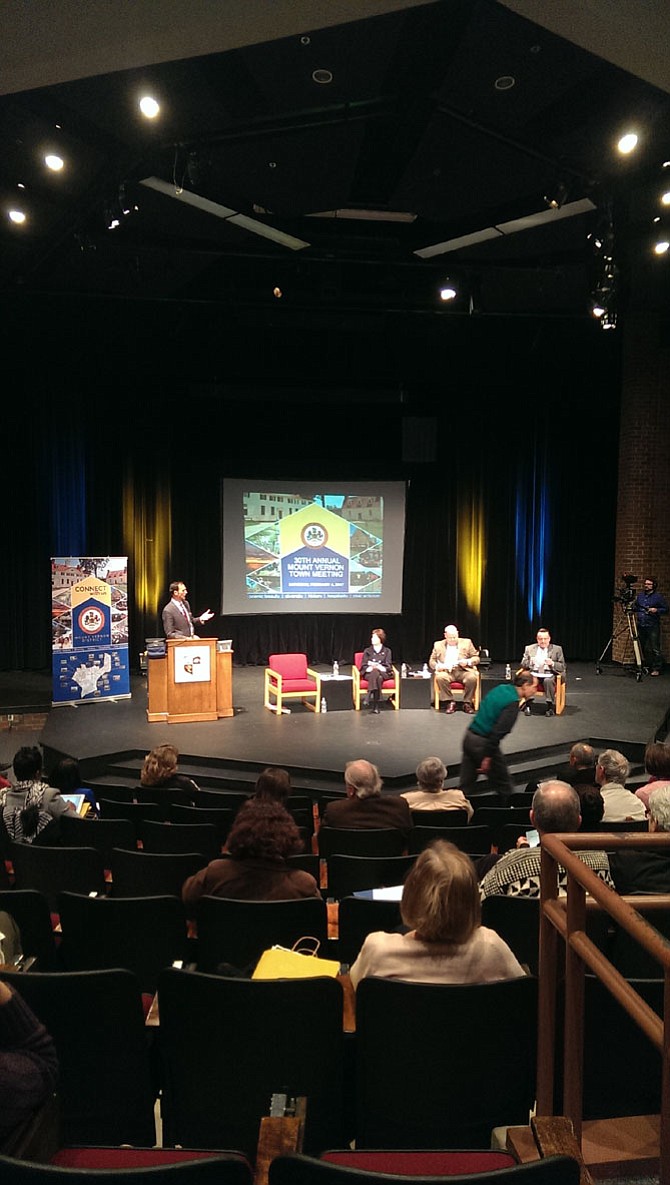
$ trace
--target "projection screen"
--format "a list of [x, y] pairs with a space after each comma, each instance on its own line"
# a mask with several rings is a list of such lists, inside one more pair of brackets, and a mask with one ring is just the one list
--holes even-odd
[[222, 483], [223, 565], [222, 614], [401, 612], [405, 511], [405, 485], [401, 482], [306, 482], [224, 479]]

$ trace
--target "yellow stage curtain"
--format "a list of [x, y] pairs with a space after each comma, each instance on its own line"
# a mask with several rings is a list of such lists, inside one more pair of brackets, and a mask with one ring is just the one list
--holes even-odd
[[483, 506], [480, 498], [473, 495], [466, 500], [460, 502], [458, 513], [457, 540], [457, 560], [460, 585], [463, 591], [468, 609], [474, 614], [480, 615], [485, 563], [485, 531]]

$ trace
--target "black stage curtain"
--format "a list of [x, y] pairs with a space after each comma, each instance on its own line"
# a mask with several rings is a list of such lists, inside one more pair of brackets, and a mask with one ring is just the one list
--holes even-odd
[[[313, 663], [348, 662], [366, 643], [373, 625], [384, 626], [396, 661], [422, 662], [449, 621], [500, 660], [515, 662], [542, 623], [574, 661], [597, 658], [611, 632], [619, 401], [619, 348], [589, 324], [563, 323], [441, 321], [437, 330], [388, 324], [373, 337], [361, 331], [340, 350], [331, 332], [304, 337], [265, 330], [264, 350], [229, 326], [213, 343], [211, 318], [202, 326], [191, 313], [169, 311], [148, 345], [129, 313], [105, 329], [99, 312], [75, 358], [72, 326], [61, 309], [48, 343], [55, 350], [55, 368], [47, 370], [43, 350], [28, 359], [11, 392], [5, 424], [5, 479], [11, 502], [4, 511], [5, 622], [0, 641], [0, 670], [50, 667], [50, 554], [125, 554], [128, 542], [132, 588], [146, 568], [149, 532], [160, 522], [167, 525], [152, 571], [154, 604], [131, 597], [131, 663], [136, 664], [146, 636], [156, 634], [170, 579], [185, 579], [194, 611], [219, 607], [222, 569], [220, 487], [222, 477], [251, 477], [402, 480], [408, 484], [403, 613], [380, 620], [374, 614], [216, 617], [207, 632], [233, 638], [236, 663], [264, 665], [274, 651], [305, 650]], [[543, 612], [529, 614], [515, 557], [515, 520], [519, 487], [543, 491], [550, 512]], [[458, 511], [465, 495], [480, 510], [485, 542], [482, 601], [478, 612], [469, 608], [457, 574]], [[403, 458], [403, 424], [409, 415], [436, 432], [435, 459], [424, 463]], [[70, 498], [83, 498], [71, 521], [85, 523], [85, 542], [69, 540], [55, 501], [59, 465]], [[31, 309], [38, 323], [45, 325], [44, 305]], [[31, 331], [16, 321], [15, 332], [27, 342]], [[83, 481], [72, 480], [72, 467], [82, 465]]]

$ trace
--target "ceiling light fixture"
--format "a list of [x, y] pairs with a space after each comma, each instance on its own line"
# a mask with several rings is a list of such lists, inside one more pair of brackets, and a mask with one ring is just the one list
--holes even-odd
[[670, 191], [667, 191], [661, 195], [661, 203], [666, 206], [670, 205]]
[[670, 247], [670, 243], [667, 239], [663, 239], [656, 242], [654, 248], [654, 253], [657, 255], [662, 255], [666, 253]]
[[312, 80], [319, 85], [327, 85], [333, 83], [333, 74], [328, 68], [317, 68], [312, 73]]
[[310, 246], [309, 242], [299, 239], [271, 226], [231, 209], [191, 191], [184, 190], [159, 178], [151, 176], [141, 179], [140, 184], [173, 200], [195, 208], [226, 221], [251, 233], [275, 242], [292, 250], [301, 250]]
[[602, 318], [606, 314], [606, 310], [605, 306], [601, 304], [597, 301], [593, 301], [591, 312], [593, 316], [598, 319]]
[[156, 99], [149, 95], [144, 95], [139, 101], [139, 109], [146, 119], [153, 119], [157, 117], [160, 112], [160, 106]]
[[457, 289], [454, 283], [451, 279], [447, 278], [441, 286], [439, 291], [440, 299], [444, 302], [448, 302], [454, 300], [458, 294]]
[[430, 258], [439, 254], [444, 254], [500, 237], [526, 230], [551, 222], [587, 213], [597, 209], [590, 198], [583, 198], [566, 204], [558, 210], [544, 209], [534, 214], [512, 220], [449, 240], [414, 250], [413, 254], [421, 258]]
[[58, 172], [62, 170], [64, 166], [64, 161], [62, 157], [54, 153], [47, 153], [44, 157], [44, 162], [51, 171]]
[[617, 145], [617, 148], [620, 154], [627, 155], [634, 151], [638, 144], [638, 135], [634, 132], [630, 131], [619, 138]]
[[18, 226], [26, 222], [26, 215], [23, 211], [16, 209], [11, 209], [8, 213], [9, 220]]

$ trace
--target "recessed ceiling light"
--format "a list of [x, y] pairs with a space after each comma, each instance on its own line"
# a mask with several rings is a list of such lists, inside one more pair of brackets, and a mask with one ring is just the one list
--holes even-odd
[[17, 188], [24, 190], [25, 188], [25, 184], [21, 182], [20, 182], [18, 183], [17, 184]]
[[618, 151], [623, 155], [627, 155], [634, 151], [638, 143], [638, 135], [634, 132], [628, 132], [620, 138], [617, 144]]
[[64, 162], [63, 158], [56, 154], [50, 153], [45, 155], [44, 160], [45, 163], [49, 169], [55, 172], [62, 170], [64, 166]]
[[500, 91], [505, 91], [514, 87], [516, 83], [515, 77], [508, 75], [504, 75], [497, 78], [494, 83], [494, 88]]
[[670, 247], [670, 243], [666, 240], [660, 240], [655, 244], [654, 249], [654, 254], [661, 255], [666, 253]]
[[139, 104], [140, 109], [145, 118], [150, 119], [156, 118], [160, 111], [160, 106], [156, 99], [149, 95], [145, 95], [140, 99]]
[[16, 209], [11, 209], [8, 213], [9, 220], [18, 225], [25, 223], [26, 219], [26, 216], [24, 212]]
[[333, 79], [333, 73], [328, 69], [319, 68], [314, 70], [312, 74], [312, 78], [314, 82], [320, 85], [326, 85], [332, 83]]
[[661, 195], [661, 203], [664, 205], [670, 205], [670, 191], [667, 191]]

